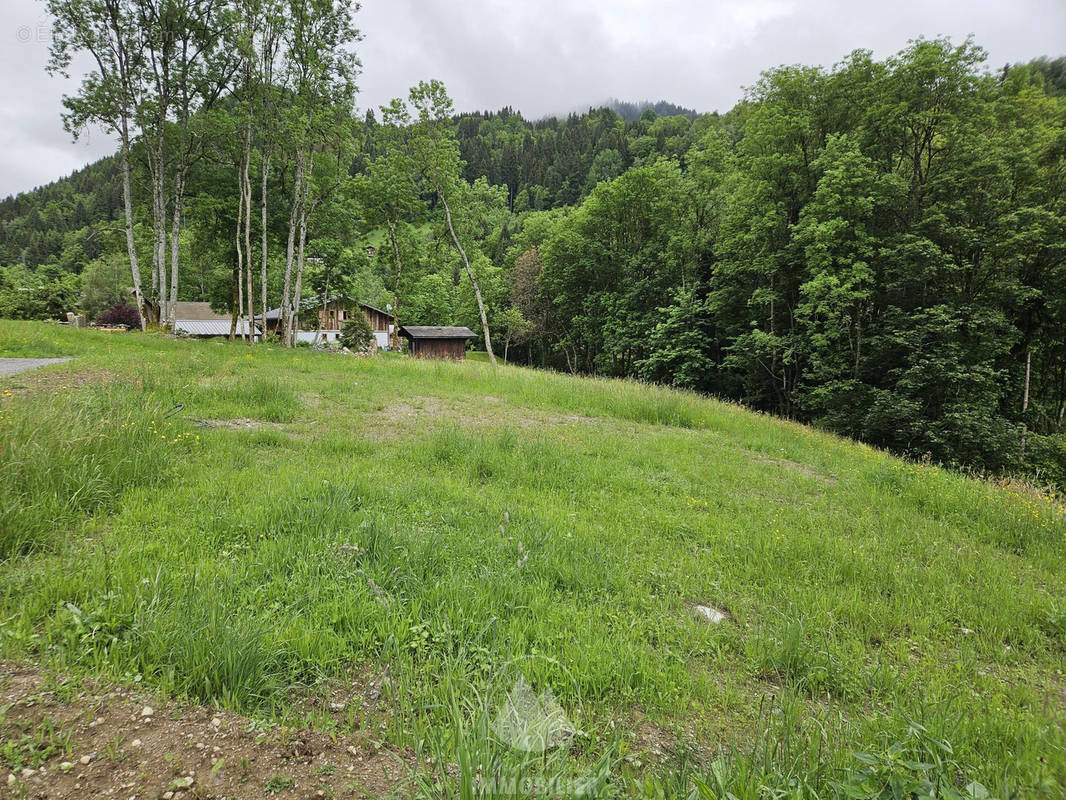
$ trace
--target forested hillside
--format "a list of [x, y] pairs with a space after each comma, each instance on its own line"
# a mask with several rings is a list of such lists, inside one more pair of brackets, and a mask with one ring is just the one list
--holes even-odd
[[[441, 86], [353, 122], [350, 135], [314, 176], [322, 201], [307, 204], [305, 294], [341, 289], [375, 304], [397, 304], [402, 323], [465, 324], [481, 332], [478, 292], [495, 349], [514, 361], [573, 372], [636, 377], [731, 398], [760, 409], [806, 421], [913, 457], [1066, 483], [1066, 58], [991, 70], [976, 44], [920, 40], [884, 61], [858, 50], [833, 68], [785, 67], [766, 72], [728, 114], [631, 114], [603, 108], [561, 119], [527, 120], [512, 109], [454, 116]], [[53, 185], [0, 203], [1, 316], [48, 316], [80, 302], [91, 315], [119, 301], [130, 284], [117, 165], [108, 159]], [[283, 199], [300, 195], [298, 152], [252, 128], [249, 137], [212, 140], [189, 168], [180, 234], [179, 299], [210, 299], [220, 308], [235, 308], [241, 296], [239, 230], [263, 247], [266, 303], [283, 301], [294, 217]], [[153, 257], [152, 208], [143, 142], [133, 142], [136, 245], [145, 262]], [[242, 200], [249, 169], [270, 201], [261, 224], [257, 196]], [[224, 120], [239, 113], [224, 104], [211, 112]]]

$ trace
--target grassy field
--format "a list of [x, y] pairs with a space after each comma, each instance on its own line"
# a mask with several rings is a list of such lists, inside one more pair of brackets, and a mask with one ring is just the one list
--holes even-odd
[[[477, 363], [426, 363], [399, 357], [369, 359], [0, 321], [0, 356], [75, 356], [72, 362], [0, 381], [0, 658], [34, 661], [63, 672], [97, 674], [234, 710], [269, 723], [309, 724], [327, 731], [377, 730], [386, 746], [416, 750], [423, 765], [408, 789], [427, 795], [478, 796], [493, 777], [519, 776], [518, 795], [535, 795], [544, 781], [608, 775], [601, 796], [792, 797], [1062, 797], [1066, 789], [1066, 515], [1056, 501], [1024, 487], [979, 482], [712, 400], [632, 383], [584, 379]], [[568, 746], [524, 756], [493, 735], [494, 691], [519, 672], [537, 689], [550, 689], [578, 730]], [[353, 705], [343, 719], [322, 711], [326, 697], [362, 687], [381, 702]], [[698, 603], [728, 612], [724, 622], [709, 625], [692, 610]]]

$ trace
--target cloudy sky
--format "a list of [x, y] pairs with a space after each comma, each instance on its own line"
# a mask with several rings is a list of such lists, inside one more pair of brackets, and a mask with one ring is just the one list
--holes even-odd
[[[531, 117], [580, 109], [612, 97], [633, 101], [663, 99], [702, 111], [729, 109], [764, 68], [784, 63], [831, 65], [853, 49], [866, 48], [883, 57], [902, 48], [911, 37], [946, 34], [959, 42], [971, 32], [987, 51], [992, 67], [1041, 55], [1066, 55], [1066, 0], [668, 0], [365, 0], [356, 20], [365, 37], [359, 49], [364, 66], [359, 106], [375, 108], [419, 80], [432, 77], [444, 80], [459, 110], [495, 109], [509, 104]], [[74, 143], [61, 125], [61, 96], [77, 85], [45, 74], [49, 25], [39, 0], [3, 0], [5, 24], [0, 47], [0, 197], [58, 178], [114, 149], [114, 143], [97, 131]]]

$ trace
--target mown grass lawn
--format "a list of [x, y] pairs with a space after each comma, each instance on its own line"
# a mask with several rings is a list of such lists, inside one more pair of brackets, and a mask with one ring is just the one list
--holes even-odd
[[[445, 365], [389, 356], [370, 359], [0, 321], [0, 355], [75, 356], [72, 362], [0, 380], [0, 656], [133, 681], [275, 721], [296, 719], [329, 729], [374, 728], [391, 747], [411, 746], [429, 759], [415, 787], [425, 793], [476, 793], [485, 775], [568, 776], [610, 769], [603, 793], [653, 796], [872, 796], [882, 787], [963, 796], [1017, 796], [1062, 796], [1066, 785], [1066, 516], [1057, 502], [1026, 489], [979, 482], [712, 400], [632, 383], [582, 379], [473, 362]], [[568, 746], [534, 757], [514, 753], [492, 733], [492, 687], [518, 670], [538, 689], [551, 689], [579, 731]], [[356, 704], [342, 719], [321, 710], [331, 691], [380, 684], [381, 701]], [[726, 611], [727, 621], [710, 625], [692, 611], [697, 603]]]

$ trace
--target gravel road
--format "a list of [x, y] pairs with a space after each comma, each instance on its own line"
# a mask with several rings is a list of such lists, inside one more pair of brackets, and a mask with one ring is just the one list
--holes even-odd
[[51, 364], [66, 362], [72, 360], [69, 358], [8, 358], [0, 357], [0, 377], [14, 375], [25, 371], [34, 369]]

